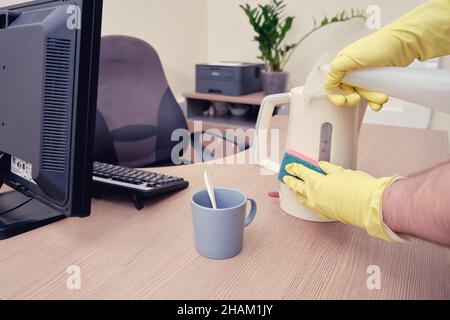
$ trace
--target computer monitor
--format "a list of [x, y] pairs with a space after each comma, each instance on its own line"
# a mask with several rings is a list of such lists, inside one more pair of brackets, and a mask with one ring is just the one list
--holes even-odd
[[93, 151], [95, 127], [98, 73], [101, 30], [102, 0], [39, 0], [0, 9], [0, 181], [14, 190], [0, 195], [0, 239], [5, 239], [69, 217], [85, 217], [90, 215]]

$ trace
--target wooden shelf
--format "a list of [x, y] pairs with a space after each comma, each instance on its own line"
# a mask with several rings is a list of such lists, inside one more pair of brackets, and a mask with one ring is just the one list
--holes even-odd
[[263, 92], [252, 93], [252, 94], [241, 96], [229, 96], [218, 94], [209, 94], [193, 92], [187, 92], [182, 95], [187, 99], [201, 100], [216, 101], [240, 104], [245, 104], [257, 106], [260, 106], [265, 96]]
[[201, 121], [209, 126], [212, 125], [219, 125], [223, 126], [227, 128], [242, 128], [244, 129], [255, 128], [256, 120], [255, 118], [246, 116], [242, 117], [238, 117], [231, 115], [227, 115], [223, 116], [213, 116], [215, 117], [207, 116], [193, 116], [188, 118], [188, 121], [193, 123], [195, 121]]

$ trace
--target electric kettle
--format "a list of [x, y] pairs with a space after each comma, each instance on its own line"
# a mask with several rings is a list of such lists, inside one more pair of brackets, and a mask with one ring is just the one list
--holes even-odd
[[[350, 169], [356, 169], [357, 161], [359, 133], [367, 107], [367, 101], [362, 101], [358, 107], [337, 107], [329, 101], [323, 87], [328, 69], [322, 58], [312, 71], [304, 87], [293, 88], [289, 93], [268, 96], [264, 100], [261, 107], [257, 123], [254, 141], [254, 160], [257, 165], [274, 173], [279, 173], [280, 165], [269, 158], [266, 151], [267, 137], [271, 127], [271, 120], [276, 106], [290, 105], [288, 128], [284, 151], [294, 150], [314, 160], [325, 161]], [[374, 68], [360, 70], [350, 73], [345, 80], [347, 84], [384, 93], [414, 103], [419, 103], [434, 109], [450, 113], [450, 73], [442, 70], [430, 70], [399, 68]], [[308, 221], [323, 222], [311, 209], [302, 206], [297, 200], [295, 193], [281, 183], [280, 192], [280, 204], [282, 209], [290, 215]]]
[[[276, 106], [285, 105], [290, 105], [289, 121], [284, 151], [295, 150], [313, 159], [321, 161], [327, 161], [347, 168], [356, 169], [359, 132], [363, 117], [366, 108], [362, 102], [360, 106], [353, 108], [339, 108], [330, 102], [325, 94], [317, 92], [325, 80], [326, 72], [318, 63], [313, 70], [305, 86], [292, 89], [289, 93], [268, 96], [263, 101], [257, 123], [256, 130], [254, 154], [255, 160], [258, 165], [275, 173], [279, 173], [280, 165], [269, 159], [264, 147], [267, 143], [265, 138], [271, 127], [271, 120]], [[282, 210], [295, 217], [310, 221], [318, 222], [322, 221], [314, 212], [298, 203], [295, 193], [282, 184], [280, 190], [280, 203]]]

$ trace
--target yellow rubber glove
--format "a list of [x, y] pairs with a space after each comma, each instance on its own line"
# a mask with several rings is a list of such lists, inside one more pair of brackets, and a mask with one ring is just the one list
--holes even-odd
[[365, 229], [371, 236], [391, 242], [402, 242], [404, 241], [385, 225], [382, 214], [382, 200], [384, 192], [393, 182], [397, 180], [399, 176], [377, 179], [363, 172], [349, 170], [321, 161], [320, 166], [328, 175], [323, 175], [298, 164], [291, 164], [286, 167], [286, 171], [291, 175], [284, 178], [284, 183], [297, 194], [298, 201], [303, 205], [312, 209], [325, 221], [338, 221]]
[[330, 93], [328, 98], [338, 106], [359, 104], [361, 96], [365, 98], [374, 111], [379, 111], [389, 99], [384, 93], [370, 92], [361, 88], [353, 88], [342, 83], [348, 71], [370, 67], [382, 67], [386, 66], [397, 67], [405, 67], [409, 65], [416, 59], [422, 61], [450, 54], [450, 0], [430, 0], [430, 1], [403, 16], [392, 23], [387, 25], [378, 31], [354, 43], [342, 50], [331, 64], [325, 86]]

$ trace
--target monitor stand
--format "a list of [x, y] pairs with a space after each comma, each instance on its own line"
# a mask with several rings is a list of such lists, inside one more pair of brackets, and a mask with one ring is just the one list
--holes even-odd
[[15, 236], [44, 226], [64, 219], [66, 216], [53, 210], [49, 207], [34, 199], [28, 197], [15, 191], [0, 194], [0, 240], [4, 240]]

